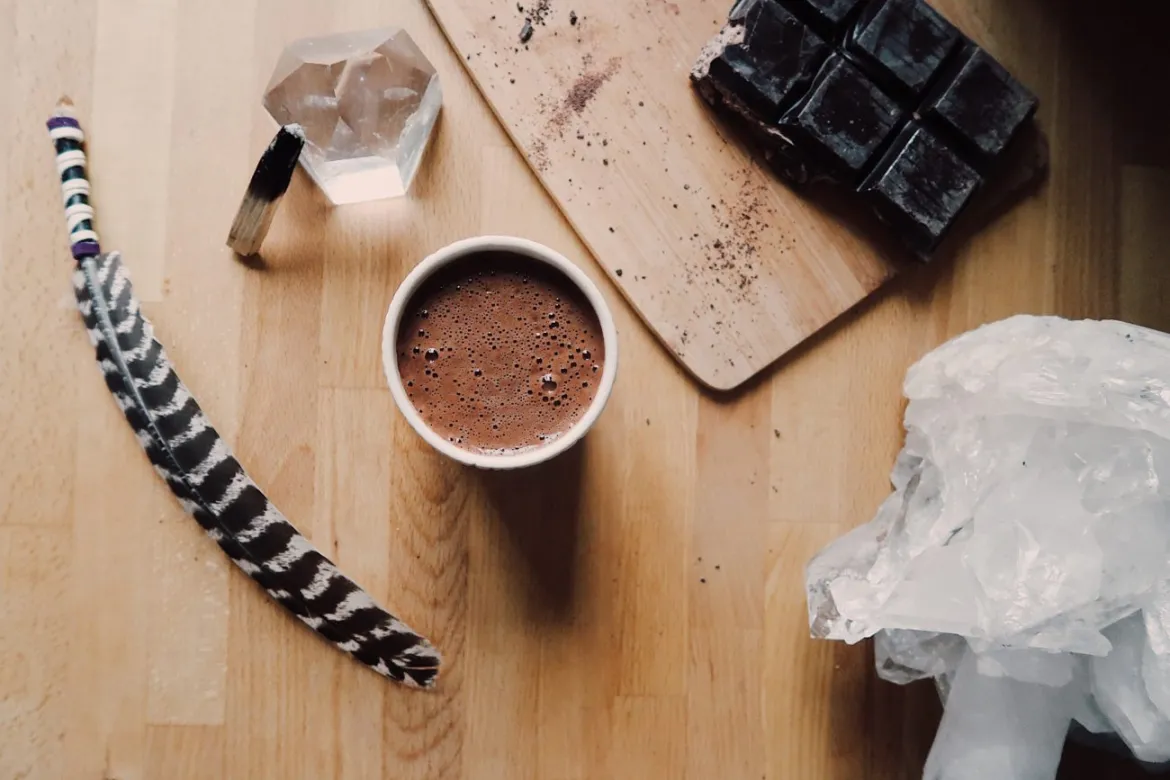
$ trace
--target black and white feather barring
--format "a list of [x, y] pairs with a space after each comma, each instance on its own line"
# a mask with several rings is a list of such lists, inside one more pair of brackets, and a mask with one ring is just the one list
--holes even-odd
[[346, 653], [386, 677], [412, 686], [429, 687], [436, 681], [441, 659], [433, 645], [376, 603], [367, 592], [343, 574], [286, 519], [245, 472], [179, 378], [141, 309], [119, 252], [101, 253], [90, 203], [82, 129], [65, 104], [47, 123], [56, 151], [71, 247], [76, 264], [73, 280], [77, 303], [106, 383], [151, 462], [181, 503], [240, 569], [311, 629]]

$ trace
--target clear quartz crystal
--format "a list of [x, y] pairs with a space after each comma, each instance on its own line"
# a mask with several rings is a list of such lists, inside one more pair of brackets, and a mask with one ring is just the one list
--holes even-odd
[[1170, 763], [1170, 335], [1124, 323], [1018, 316], [965, 333], [922, 358], [906, 375], [906, 444], [892, 471], [892, 491], [871, 521], [825, 547], [806, 567], [806, 587], [812, 636], [855, 643], [873, 635], [878, 676], [902, 684], [934, 676], [947, 711], [925, 771], [926, 780], [1053, 780], [1070, 718], [1094, 734], [1117, 734], [1137, 759]]
[[[1112, 647], [1102, 630], [1154, 602], [1159, 583], [1170, 579], [1170, 336], [1127, 324], [1019, 316], [977, 329], [939, 347], [909, 370], [905, 384], [907, 440], [893, 473], [893, 490], [872, 521], [833, 543], [810, 562], [806, 573], [812, 635], [855, 642], [886, 629], [960, 635], [987, 645], [1106, 656]], [[1161, 691], [1160, 662], [1170, 685], [1169, 638], [1146, 664], [1151, 687]]]
[[435, 69], [404, 30], [392, 28], [338, 34], [297, 40], [284, 49], [264, 95], [264, 106], [279, 124], [300, 123], [308, 140], [301, 157], [302, 165], [334, 205], [401, 196], [410, 189], [435, 126], [442, 100], [440, 84]]

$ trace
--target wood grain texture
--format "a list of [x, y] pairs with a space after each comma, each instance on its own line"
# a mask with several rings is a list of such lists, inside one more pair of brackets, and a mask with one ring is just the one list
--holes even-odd
[[[865, 235], [873, 228], [835, 216], [828, 206], [798, 195], [752, 156], [693, 90], [687, 75], [701, 48], [721, 26], [732, 3], [709, 0], [642, 0], [616, 3], [609, 0], [428, 0], [447, 36], [510, 135], [598, 262], [666, 347], [700, 382], [718, 391], [736, 388], [863, 300], [902, 269], [917, 265], [891, 244], [880, 250]], [[935, 4], [995, 55], [1006, 45], [962, 0], [937, 0]], [[532, 35], [520, 36], [528, 19]]]
[[[974, 240], [955, 261], [902, 277], [733, 395], [705, 394], [658, 342], [582, 244], [483, 102], [421, 0], [212, 0], [147, 4], [130, 0], [0, 0], [0, 474], [0, 780], [351, 780], [365, 778], [614, 778], [908, 780], [919, 776], [940, 711], [930, 686], [894, 687], [875, 679], [870, 651], [808, 640], [802, 579], [806, 559], [828, 540], [869, 518], [884, 494], [901, 437], [900, 383], [909, 363], [947, 337], [1018, 311], [1118, 317], [1166, 328], [1167, 157], [1146, 139], [1170, 137], [1161, 117], [1127, 107], [1114, 75], [1138, 47], [1119, 44], [1158, 9], [1132, 0], [1135, 13], [1085, 22], [1089, 0], [952, 0], [948, 7], [1042, 92], [1054, 145], [1050, 186]], [[272, 499], [346, 569], [437, 643], [448, 661], [439, 691], [421, 694], [388, 684], [317, 640], [230, 567], [154, 475], [104, 386], [69, 296], [69, 264], [44, 116], [63, 92], [72, 95], [89, 127], [99, 226], [150, 294], [145, 306], [185, 380]], [[394, 409], [380, 373], [378, 339], [393, 289], [420, 258], [456, 238], [491, 232], [519, 234], [552, 245], [582, 266], [612, 302], [624, 359], [610, 407], [582, 446], [531, 474], [485, 475], [459, 469], [428, 449]], [[266, 242], [264, 268], [242, 267], [222, 245], [235, 205], [273, 129], [258, 100], [281, 47], [301, 35], [402, 23], [441, 71], [446, 101], [437, 136], [410, 199], [331, 210], [299, 174]], [[1145, 775], [1113, 757], [1071, 746], [1060, 780], [1131, 780]], [[712, 25], [726, 4], [710, 2]]]
[[1131, 166], [1123, 168], [1121, 179], [1121, 229], [1119, 317], [1170, 333], [1170, 275], [1165, 272], [1164, 260], [1170, 241], [1170, 224], [1161, 210], [1170, 200], [1170, 170]]

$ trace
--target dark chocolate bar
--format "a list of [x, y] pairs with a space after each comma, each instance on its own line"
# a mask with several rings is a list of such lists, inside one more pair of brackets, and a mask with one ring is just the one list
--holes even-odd
[[691, 76], [705, 100], [743, 120], [761, 144], [772, 167], [793, 185], [826, 178], [851, 190], [919, 256], [928, 257], [989, 180], [996, 176], [1010, 146], [1035, 113], [1038, 99], [989, 55], [922, 0], [738, 0], [719, 34], [703, 50]]

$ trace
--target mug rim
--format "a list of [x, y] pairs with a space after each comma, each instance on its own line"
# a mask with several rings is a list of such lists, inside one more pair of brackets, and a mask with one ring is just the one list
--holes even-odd
[[[618, 353], [617, 331], [610, 309], [599, 289], [581, 269], [557, 251], [529, 239], [502, 235], [487, 235], [459, 240], [432, 253], [414, 267], [396, 290], [385, 317], [382, 336], [383, 368], [391, 393], [399, 410], [418, 434], [439, 452], [462, 464], [489, 470], [506, 470], [530, 467], [551, 460], [574, 446], [593, 426], [606, 406], [616, 380]], [[513, 252], [555, 268], [580, 290], [594, 310], [601, 327], [605, 356], [602, 373], [595, 396], [585, 413], [569, 430], [551, 442], [522, 452], [498, 454], [479, 453], [464, 449], [448, 441], [428, 426], [408, 398], [398, 366], [397, 347], [398, 330], [407, 305], [419, 287], [441, 269], [466, 256], [493, 251]]]

